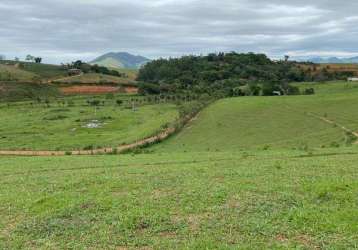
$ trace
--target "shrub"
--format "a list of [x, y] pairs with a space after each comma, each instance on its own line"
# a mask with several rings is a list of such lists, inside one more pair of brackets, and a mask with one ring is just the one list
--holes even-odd
[[90, 145], [86, 146], [82, 149], [85, 150], [93, 150], [94, 148], [94, 146], [93, 145]]
[[314, 88], [308, 88], [304, 90], [304, 94], [307, 95], [311, 95], [315, 94], [315, 92]]

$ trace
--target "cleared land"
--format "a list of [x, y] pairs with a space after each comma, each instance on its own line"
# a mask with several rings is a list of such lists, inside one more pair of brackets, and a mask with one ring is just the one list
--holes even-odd
[[[43, 80], [47, 80], [55, 78], [63, 77], [67, 75], [67, 70], [63, 69], [61, 66], [57, 65], [45, 64], [41, 64], [29, 62], [4, 61], [0, 61], [0, 67], [3, 66], [10, 67], [14, 69], [19, 69], [16, 71], [14, 70], [12, 73], [13, 78], [18, 78], [25, 73], [22, 72], [24, 71], [30, 73], [26, 79], [22, 79], [22, 80], [27, 81], [33, 81], [33, 77], [34, 75]], [[14, 65], [20, 65], [21, 63], [21, 68], [18, 68]]]
[[0, 100], [3, 105], [7, 101], [31, 100], [36, 100], [36, 98], [41, 97], [41, 99], [49, 98], [61, 95], [57, 87], [52, 85], [41, 83], [32, 83], [10, 82], [0, 82]]
[[[232, 98], [218, 101], [207, 108], [180, 133], [160, 145], [125, 155], [44, 157], [25, 158], [21, 157], [0, 157], [0, 249], [90, 249], [342, 249], [356, 249], [358, 245], [358, 168], [358, 145], [346, 146], [346, 136], [340, 127], [328, 123], [312, 115], [335, 121], [353, 130], [358, 130], [358, 88], [340, 83], [323, 85], [312, 84], [318, 94], [310, 96]], [[11, 124], [1, 121], [1, 126], [21, 131], [17, 136], [30, 136], [35, 131], [37, 135], [35, 142], [26, 138], [13, 144], [17, 146], [23, 143], [43, 143], [41, 147], [49, 147], [47, 139], [54, 135], [46, 131], [46, 127], [55, 128], [54, 123], [43, 125], [44, 118], [63, 113], [65, 121], [55, 121], [63, 132], [55, 137], [59, 144], [78, 141], [84, 146], [88, 137], [93, 135], [84, 133], [82, 137], [68, 136], [70, 127], [63, 129], [66, 124], [82, 124], [72, 122], [78, 117], [82, 120], [93, 117], [94, 107], [75, 107], [69, 111], [56, 107], [36, 107], [31, 119], [31, 110], [21, 105], [17, 107], [1, 107], [0, 112]], [[124, 128], [114, 127], [109, 130], [104, 129], [100, 137], [93, 136], [94, 141], [115, 137], [123, 131], [123, 135], [138, 135], [138, 120], [146, 129], [149, 121], [155, 129], [159, 127], [160, 111], [164, 117], [174, 118], [178, 113], [173, 106], [161, 104], [156, 106], [143, 106], [136, 112], [115, 107], [100, 109], [98, 115], [115, 117], [116, 121], [125, 121]], [[75, 103], [86, 101], [83, 97], [72, 97]]]
[[10, 65], [4, 65], [0, 64], [0, 81], [33, 81], [34, 79], [38, 79], [39, 77], [37, 74], [20, 69]]
[[[243, 97], [221, 100], [215, 103], [201, 113], [193, 123], [186, 127], [183, 132], [154, 148], [160, 151], [217, 151], [237, 150], [251, 148], [291, 148], [295, 149], [306, 148], [328, 147], [345, 145], [349, 139], [345, 133], [338, 125], [342, 125], [353, 131], [358, 131], [358, 89], [356, 83], [331, 83], [323, 86], [311, 84], [310, 86], [317, 87], [317, 95], [306, 96], [260, 97]], [[330, 124], [317, 117], [323, 117], [338, 124], [336, 125]]]
[[120, 107], [114, 102], [117, 100], [101, 100], [106, 103], [96, 108], [87, 104], [85, 98], [72, 99], [68, 98], [65, 106], [59, 101], [51, 101], [48, 108], [45, 103], [38, 104], [22, 103], [16, 103], [9, 105], [2, 105], [0, 108], [0, 149], [9, 150], [31, 149], [34, 150], [61, 150], [88, 149], [100, 147], [114, 147], [126, 143], [131, 143], [135, 141], [152, 135], [158, 132], [164, 124], [173, 122], [177, 117], [178, 113], [175, 106], [170, 104], [149, 105], [138, 107], [134, 111], [130, 108]]
[[0, 210], [2, 215], [0, 221], [0, 248], [32, 248], [41, 249], [55, 248], [174, 249], [226, 249], [249, 248], [262, 249], [266, 248], [277, 249], [295, 248], [310, 249], [318, 248], [347, 249], [357, 247], [358, 237], [358, 202], [357, 148], [320, 151], [310, 154], [298, 151], [251, 151], [231, 153], [182, 153], [111, 156], [37, 158], [22, 158], [2, 157], [0, 163]]

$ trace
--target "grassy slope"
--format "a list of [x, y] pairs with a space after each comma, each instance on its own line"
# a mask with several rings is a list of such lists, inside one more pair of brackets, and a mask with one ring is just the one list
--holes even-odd
[[[174, 105], [164, 104], [139, 107], [137, 112], [131, 111], [133, 110], [116, 107], [114, 100], [106, 100], [106, 107], [99, 107], [95, 115], [94, 107], [87, 106], [85, 100], [75, 102], [76, 107], [68, 107], [62, 108], [55, 102], [51, 103], [52, 108], [45, 108], [43, 104], [35, 104], [32, 108], [28, 105], [20, 106], [14, 106], [14, 104], [9, 107], [3, 105], [0, 109], [0, 134], [0, 149], [13, 149], [56, 150], [82, 149], [87, 146], [116, 146], [122, 143], [130, 143], [156, 133], [163, 124], [176, 120], [177, 112]], [[95, 119], [101, 121], [106, 124], [101, 128], [94, 129], [82, 128], [82, 126]]]
[[[353, 83], [347, 88], [347, 84], [335, 83], [331, 85], [326, 85], [325, 89], [318, 84], [317, 95], [311, 96], [265, 97], [258, 97], [236, 98], [221, 100], [212, 105], [201, 113], [195, 121], [176, 136], [156, 147], [160, 151], [217, 151], [235, 150], [249, 148], [263, 148], [268, 146], [278, 148], [293, 148], [329, 146], [337, 143], [343, 145], [345, 141], [345, 134], [341, 129], [306, 114], [312, 112], [320, 116], [325, 116], [329, 119], [345, 126], [354, 131], [358, 131], [358, 90]], [[333, 88], [336, 94], [332, 94]]]
[[24, 83], [13, 82], [3, 83], [0, 82], [0, 102], [9, 101], [18, 101], [30, 99], [34, 100], [38, 97], [41, 97], [43, 99], [51, 97], [59, 96], [60, 94], [56, 86], [46, 84]]
[[109, 249], [121, 249], [146, 247], [150, 249], [233, 249], [241, 248], [254, 249], [285, 249], [289, 248], [310, 249], [318, 248], [345, 249], [358, 247], [358, 199], [357, 148], [351, 148], [349, 152], [339, 149], [332, 152], [317, 152], [313, 155], [300, 152], [264, 151], [229, 153], [146, 154], [142, 155], [38, 158], [20, 158], [2, 157], [0, 163], [0, 210], [2, 215], [0, 219], [0, 248], [9, 249], [23, 248], [46, 249], [76, 248]]
[[64, 70], [61, 66], [55, 65], [45, 64], [27, 63], [23, 64], [25, 65], [24, 70], [34, 73], [38, 75], [43, 79], [54, 79], [68, 75], [67, 74], [67, 70]]
[[138, 70], [136, 69], [123, 69], [115, 68], [111, 68], [112, 70], [116, 70], [121, 73], [125, 73], [128, 77], [130, 80], [135, 81], [137, 77], [138, 73]]
[[[22, 62], [20, 63], [24, 66], [21, 70], [26, 71], [34, 74], [40, 77], [44, 80], [62, 77], [67, 75], [67, 71], [62, 68], [62, 67], [58, 65], [44, 64], [40, 64], [29, 62]], [[19, 62], [11, 61], [0, 61], [0, 65], [2, 65], [6, 63], [14, 65], [18, 63]], [[28, 79], [31, 80], [33, 79]]]
[[122, 68], [123, 66], [123, 64], [118, 60], [116, 60], [112, 58], [106, 58], [99, 61], [97, 61], [93, 64], [98, 64], [96, 65], [112, 68]]
[[22, 69], [17, 68], [14, 66], [8, 65], [4, 65], [0, 64], [0, 81], [33, 81], [34, 78], [39, 77], [35, 73], [29, 72]]

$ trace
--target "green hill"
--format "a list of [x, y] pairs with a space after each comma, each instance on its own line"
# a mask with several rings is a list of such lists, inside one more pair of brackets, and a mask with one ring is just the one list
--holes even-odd
[[98, 64], [96, 65], [112, 68], [121, 68], [138, 69], [143, 65], [151, 60], [148, 60], [150, 59], [140, 56], [135, 56], [125, 52], [121, 52], [117, 53], [110, 52], [97, 58], [90, 62], [90, 64]]
[[[315, 86], [317, 94], [310, 96], [255, 97], [242, 97], [225, 99], [218, 101], [202, 111], [196, 119], [177, 135], [157, 147], [158, 150], [169, 151], [232, 151], [253, 148], [312, 148], [344, 145], [349, 139], [341, 126], [345, 127], [352, 131], [358, 131], [358, 88], [358, 83], [333, 83], [324, 85], [318, 84], [310, 84], [311, 88]], [[322, 119], [331, 120], [335, 125], [327, 122]], [[334, 88], [336, 93], [328, 90]]]
[[12, 65], [4, 65], [0, 64], [0, 81], [32, 81], [39, 78], [39, 75], [36, 74], [32, 72], [27, 71], [23, 69], [21, 69]]
[[[67, 75], [67, 70], [60, 66], [61, 65], [44, 64], [29, 62], [4, 61], [0, 61], [0, 66], [8, 68], [12, 68], [13, 77], [16, 78], [20, 78], [24, 75], [23, 71], [27, 72], [27, 76], [23, 79], [21, 80], [32, 80], [33, 77], [36, 76], [42, 80], [46, 80], [63, 77]], [[22, 70], [21, 71], [17, 70], [16, 72], [14, 68]]]

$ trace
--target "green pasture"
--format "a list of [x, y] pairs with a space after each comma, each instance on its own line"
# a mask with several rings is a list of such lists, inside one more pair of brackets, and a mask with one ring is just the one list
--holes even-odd
[[[55, 157], [14, 157], [0, 156], [0, 249], [295, 249], [358, 249], [358, 145], [347, 138], [340, 125], [358, 132], [358, 93], [355, 84], [337, 83], [323, 84], [302, 84], [301, 88], [314, 87], [317, 94], [308, 96], [241, 97], [218, 100], [207, 107], [181, 131], [162, 143], [121, 155], [73, 156]], [[0, 149], [70, 149], [116, 145], [137, 140], [157, 132], [160, 128], [178, 117], [178, 107], [172, 104], [139, 105], [133, 110], [125, 100], [145, 98], [123, 95], [91, 97], [78, 96], [49, 100], [18, 102], [0, 104]], [[103, 121], [103, 127], [92, 129], [82, 126], [93, 120]], [[102, 101], [97, 108], [88, 104], [87, 99]], [[322, 117], [335, 123], [330, 124], [316, 117]], [[125, 101], [120, 106], [115, 102], [119, 99]]]
[[317, 150], [312, 152], [298, 151], [266, 151], [262, 150], [235, 152], [171, 153], [113, 156], [31, 158], [1, 157], [0, 166], [0, 249], [7, 249], [354, 249], [358, 247], [358, 173], [357, 169], [358, 153], [356, 146], [351, 148]]
[[[22, 149], [45, 150], [66, 150], [117, 146], [124, 143], [131, 143], [157, 133], [166, 124], [173, 122], [178, 117], [178, 112], [175, 105], [169, 104], [164, 104], [137, 106], [134, 109], [123, 104], [119, 106], [114, 99], [109, 100], [102, 98], [98, 107], [89, 105], [84, 97], [77, 97], [72, 99], [71, 98], [51, 100], [47, 105], [43, 99], [42, 103], [31, 102], [4, 104], [0, 106], [0, 149], [18, 150]], [[89, 124], [99, 124], [98, 128], [88, 128]]]
[[38, 77], [39, 76], [34, 73], [17, 68], [15, 66], [7, 65], [0, 64], [0, 81], [32, 81]]
[[[337, 83], [326, 85], [326, 89], [320, 85], [315, 85], [318, 94], [307, 96], [242, 97], [219, 100], [201, 112], [195, 120], [184, 128], [182, 132], [154, 148], [155, 150], [168, 152], [173, 151], [187, 152], [194, 151], [226, 151], [241, 150], [249, 148], [293, 148], [291, 149], [345, 146], [349, 142], [346, 133], [338, 126], [341, 125], [353, 131], [358, 131], [358, 92], [355, 87], [350, 91], [346, 91], [346, 86], [341, 86]], [[312, 115], [323, 117], [332, 121], [338, 125], [328, 124]], [[336, 93], [330, 94], [326, 93], [332, 88], [336, 88]]]
[[[0, 73], [5, 70], [10, 71], [11, 75], [13, 79], [17, 79], [23, 81], [33, 81], [34, 77], [45, 80], [48, 79], [59, 78], [67, 76], [67, 70], [63, 69], [61, 66], [57, 65], [46, 64], [42, 64], [30, 62], [3, 61], [0, 61]], [[14, 66], [15, 65], [21, 63], [21, 69]]]

